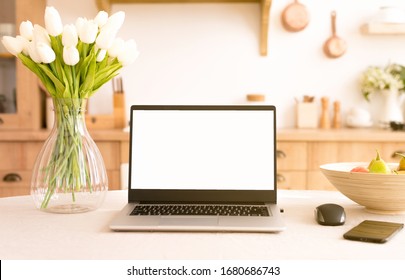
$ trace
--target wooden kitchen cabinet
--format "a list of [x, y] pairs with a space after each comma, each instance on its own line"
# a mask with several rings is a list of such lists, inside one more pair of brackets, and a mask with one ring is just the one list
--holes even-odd
[[[0, 75], [5, 77], [1, 87], [6, 91], [2, 94], [8, 99], [7, 103], [9, 108], [6, 112], [0, 113], [0, 131], [5, 130], [15, 130], [28, 129], [37, 130], [41, 128], [41, 92], [39, 86], [39, 79], [16, 58], [6, 53], [0, 53]], [[36, 0], [34, 5], [32, 0], [0, 0], [0, 22], [5, 23], [14, 23], [16, 31], [18, 34], [19, 25], [22, 21], [29, 20], [34, 23], [43, 25], [44, 19], [44, 13], [46, 5], [46, 0]]]
[[[385, 162], [392, 162], [396, 163], [400, 159], [392, 157], [397, 152], [405, 152], [405, 132], [393, 132], [389, 130], [375, 129], [346, 129], [280, 129], [277, 134], [278, 144], [278, 150], [282, 150], [286, 155], [283, 159], [278, 158], [277, 163], [277, 173], [283, 176], [278, 178], [278, 186], [282, 189], [301, 189], [324, 190], [336, 190], [321, 172], [319, 168], [321, 164], [340, 162], [369, 162], [375, 157], [377, 149]], [[305, 163], [302, 159], [295, 157], [299, 150], [301, 155], [305, 155]], [[299, 166], [304, 168], [298, 169]]]
[[284, 189], [305, 189], [306, 185], [307, 156], [307, 143], [301, 142], [293, 142], [288, 141], [284, 142], [278, 142], [277, 145], [276, 158], [277, 156], [277, 183], [279, 188]]
[[[36, 158], [49, 134], [50, 131], [42, 130], [36, 131], [0, 131], [0, 154], [2, 159], [0, 162], [0, 197], [20, 195], [28, 195], [30, 192], [30, 184], [32, 171]], [[120, 169], [122, 163], [128, 162], [128, 156], [125, 152], [128, 146], [129, 134], [118, 130], [98, 130], [90, 132], [102, 155], [106, 167], [110, 190], [115, 190], [120, 189], [121, 184]]]

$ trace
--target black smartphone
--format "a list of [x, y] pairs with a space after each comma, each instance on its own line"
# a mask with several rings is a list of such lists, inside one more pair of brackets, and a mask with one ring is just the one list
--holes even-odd
[[365, 220], [344, 234], [343, 237], [346, 239], [359, 241], [379, 243], [385, 243], [393, 236], [405, 226], [401, 223], [385, 222], [381, 221]]

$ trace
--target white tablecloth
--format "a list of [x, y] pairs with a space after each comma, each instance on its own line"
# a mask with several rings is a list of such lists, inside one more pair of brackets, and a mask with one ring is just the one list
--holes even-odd
[[[341, 236], [349, 229], [365, 219], [399, 222], [405, 223], [405, 215], [385, 216], [368, 213], [363, 208], [337, 192], [321, 191], [290, 191], [280, 190], [278, 199], [280, 208], [285, 209], [283, 214], [288, 230], [278, 233], [210, 233], [116, 232], [111, 231], [108, 226], [111, 220], [127, 202], [127, 191], [110, 191], [102, 207], [96, 211], [80, 214], [53, 214], [40, 211], [35, 208], [30, 196], [0, 198], [0, 259], [175, 259], [208, 259], [212, 260], [225, 259], [247, 259], [256, 260], [260, 259], [291, 260], [309, 259], [313, 260], [324, 259], [405, 259], [405, 230], [401, 231], [386, 244], [377, 244], [346, 240]], [[343, 226], [319, 226], [314, 219], [314, 207], [324, 203], [338, 203], [346, 209], [347, 221]]]

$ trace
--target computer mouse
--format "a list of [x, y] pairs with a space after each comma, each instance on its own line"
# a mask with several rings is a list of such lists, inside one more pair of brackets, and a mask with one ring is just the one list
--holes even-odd
[[315, 218], [317, 222], [321, 225], [335, 226], [344, 224], [346, 219], [346, 215], [343, 207], [339, 205], [331, 203], [327, 203], [329, 204], [323, 204], [315, 208]]

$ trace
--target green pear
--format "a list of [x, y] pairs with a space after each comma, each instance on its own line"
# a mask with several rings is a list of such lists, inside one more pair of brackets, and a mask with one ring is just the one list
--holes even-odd
[[401, 156], [401, 157], [397, 170], [400, 171], [405, 171], [405, 155], [397, 152], [398, 153], [394, 153], [397, 155]]
[[377, 153], [376, 158], [371, 161], [369, 165], [369, 172], [371, 173], [375, 173], [388, 174], [392, 173], [391, 169], [389, 167], [386, 163], [380, 156], [379, 152], [377, 151], [376, 151]]

